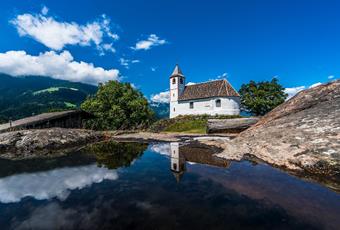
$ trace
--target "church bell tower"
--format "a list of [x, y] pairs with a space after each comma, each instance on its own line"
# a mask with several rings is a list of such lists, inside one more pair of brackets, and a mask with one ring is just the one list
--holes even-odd
[[184, 90], [185, 84], [185, 78], [182, 72], [177, 64], [176, 64], [175, 68], [173, 72], [170, 77], [170, 118], [175, 117], [176, 115], [176, 106], [178, 103], [178, 99], [180, 95]]

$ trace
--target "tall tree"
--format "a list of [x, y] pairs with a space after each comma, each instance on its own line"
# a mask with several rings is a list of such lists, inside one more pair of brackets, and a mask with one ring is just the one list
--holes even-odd
[[284, 92], [284, 88], [279, 84], [277, 79], [273, 78], [271, 81], [257, 82], [251, 81], [247, 84], [243, 84], [239, 92], [241, 96], [241, 103], [244, 108], [248, 111], [255, 115], [260, 116], [264, 115], [280, 104], [284, 102], [288, 95]]
[[82, 109], [93, 114], [97, 117], [86, 122], [86, 126], [91, 129], [104, 130], [131, 129], [143, 128], [148, 126], [152, 122], [154, 115], [153, 111], [149, 107], [148, 101], [141, 92], [133, 88], [130, 83], [121, 83], [117, 81], [109, 81], [104, 84], [99, 84], [97, 94], [87, 98], [85, 102], [81, 106]]

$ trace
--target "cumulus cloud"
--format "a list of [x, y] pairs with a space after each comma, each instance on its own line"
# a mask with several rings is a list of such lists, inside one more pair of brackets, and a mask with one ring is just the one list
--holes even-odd
[[295, 95], [299, 92], [305, 89], [307, 87], [303, 86], [297, 86], [299, 87], [285, 88], [284, 92], [287, 94], [288, 94], [287, 100], [294, 96]]
[[28, 55], [25, 51], [9, 51], [5, 53], [0, 53], [0, 72], [15, 76], [26, 75], [34, 75], [49, 76], [58, 79], [68, 80], [78, 82], [82, 82], [92, 84], [96, 84], [100, 82], [105, 82], [109, 80], [119, 80], [119, 71], [116, 69], [110, 69], [106, 70], [100, 67], [96, 67], [91, 63], [74, 61], [73, 57], [70, 52], [66, 51], [59, 53], [52, 51], [41, 53], [37, 56]]
[[18, 202], [25, 197], [32, 197], [38, 200], [50, 199], [55, 197], [61, 200], [65, 200], [69, 195], [71, 190], [80, 189], [90, 186], [94, 183], [99, 183], [105, 180], [114, 180], [118, 179], [117, 171], [104, 168], [100, 168], [93, 164], [93, 165], [74, 167], [65, 167], [43, 172], [31, 173], [25, 173], [11, 176], [0, 179], [0, 202], [7, 203]]
[[129, 69], [131, 64], [139, 63], [141, 61], [136, 59], [135, 60], [131, 60], [123, 58], [120, 58], [119, 61], [122, 66], [123, 66], [127, 69]]
[[157, 94], [151, 95], [151, 101], [155, 103], [169, 103], [170, 101], [170, 92], [168, 91], [163, 91], [165, 92], [161, 92]]
[[299, 92], [308, 88], [312, 88], [318, 86], [322, 84], [321, 82], [318, 82], [313, 84], [308, 87], [304, 86], [300, 86], [289, 88], [285, 88], [284, 92], [288, 94], [288, 96], [286, 100], [287, 100], [294, 96]]
[[148, 50], [152, 48], [153, 47], [163, 45], [167, 43], [168, 42], [164, 39], [160, 39], [157, 35], [153, 34], [150, 34], [148, 38], [145, 40], [138, 41], [132, 49], [137, 50]]
[[317, 83], [312, 84], [309, 88], [317, 87], [318, 86], [322, 84], [321, 82], [317, 82]]
[[[170, 92], [168, 89], [167, 91], [159, 92], [161, 93], [151, 95], [151, 101], [155, 103], [169, 103], [170, 101]], [[198, 84], [193, 82], [189, 82], [185, 85], [188, 86]]]
[[110, 44], [103, 44], [104, 36], [112, 40], [118, 40], [118, 35], [112, 32], [110, 26], [110, 19], [103, 15], [100, 20], [99, 20], [82, 25], [80, 25], [75, 22], [68, 22], [58, 21], [53, 17], [47, 15], [49, 11], [47, 7], [43, 7], [41, 14], [24, 14], [18, 15], [10, 21], [16, 28], [20, 36], [28, 36], [54, 50], [62, 50], [67, 45], [72, 45], [89, 46], [93, 44], [99, 49], [100, 53], [106, 50], [113, 51], [113, 49], [109, 48]]

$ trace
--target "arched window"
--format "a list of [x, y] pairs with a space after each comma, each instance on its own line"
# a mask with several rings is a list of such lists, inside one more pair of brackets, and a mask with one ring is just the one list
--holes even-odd
[[172, 84], [176, 84], [176, 79], [174, 77], [172, 80]]
[[194, 102], [190, 102], [189, 104], [189, 108], [192, 109], [194, 108]]
[[173, 109], [174, 113], [175, 111], [175, 106]]
[[183, 84], [183, 79], [184, 78], [180, 77], [180, 84]]
[[215, 101], [216, 107], [221, 107], [221, 101], [222, 100], [218, 99]]

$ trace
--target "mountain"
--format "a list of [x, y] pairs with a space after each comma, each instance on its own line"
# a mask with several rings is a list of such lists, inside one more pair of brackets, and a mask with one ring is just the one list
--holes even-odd
[[78, 108], [80, 105], [88, 95], [95, 94], [97, 90], [96, 86], [86, 84], [54, 79], [49, 77], [39, 76], [31, 76], [15, 77], [5, 74], [0, 74], [0, 123], [8, 121], [10, 118], [14, 120], [35, 114], [39, 114], [44, 112], [69, 109], [74, 108]]
[[151, 103], [150, 106], [151, 108], [155, 113], [157, 119], [169, 118], [169, 112], [170, 114], [169, 107], [169, 103]]
[[[43, 76], [29, 76], [15, 77], [5, 74], [0, 74], [0, 123], [8, 122], [9, 119], [15, 120], [35, 114], [39, 114], [45, 112], [78, 108], [88, 95], [92, 95], [96, 93], [97, 87], [92, 85], [55, 79]], [[158, 119], [167, 118], [169, 117], [169, 103], [151, 103], [150, 106], [154, 111]]]

